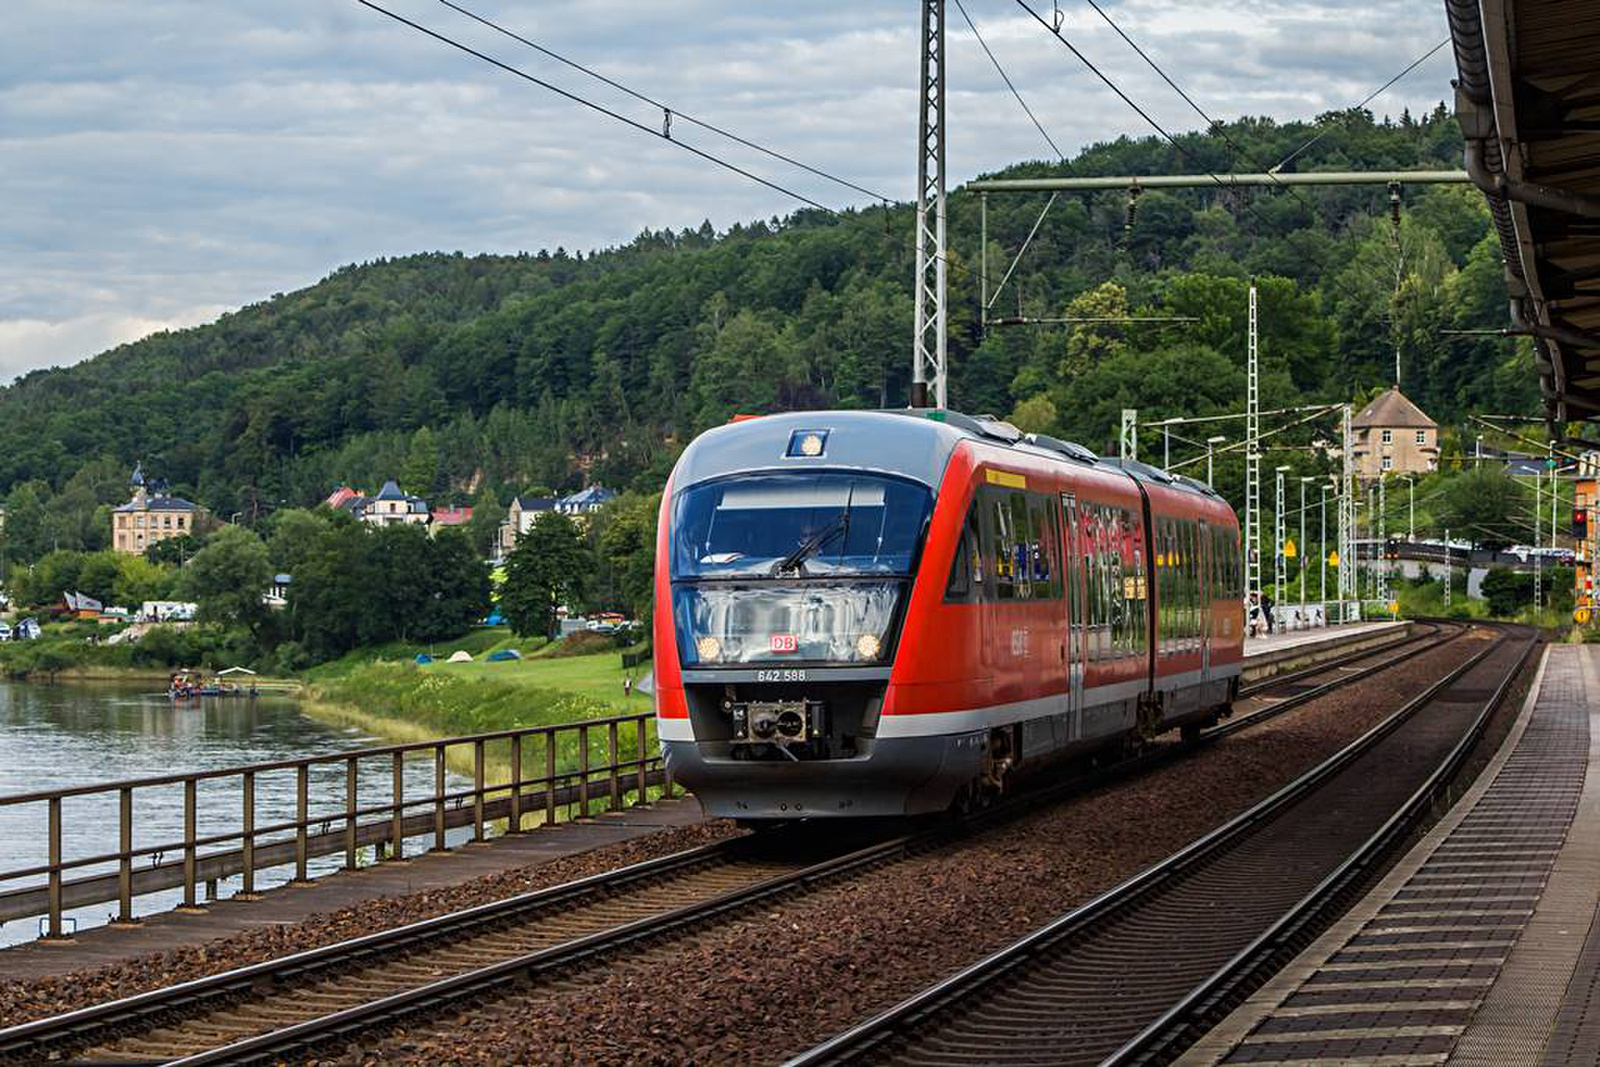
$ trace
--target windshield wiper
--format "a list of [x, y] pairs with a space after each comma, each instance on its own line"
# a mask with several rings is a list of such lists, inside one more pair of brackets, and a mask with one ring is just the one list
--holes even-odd
[[805, 560], [842, 533], [847, 534], [849, 526], [849, 514], [848, 509], [838, 519], [803, 542], [775, 565], [772, 572], [774, 576], [797, 570]]

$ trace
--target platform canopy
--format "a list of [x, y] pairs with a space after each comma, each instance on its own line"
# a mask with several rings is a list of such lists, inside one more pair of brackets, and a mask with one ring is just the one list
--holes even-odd
[[1511, 302], [1512, 332], [1533, 336], [1547, 419], [1553, 424], [1600, 418], [1600, 5], [1559, 0], [1446, 0], [1457, 66], [1456, 106], [1466, 144], [1466, 170], [1487, 196], [1501, 241]]

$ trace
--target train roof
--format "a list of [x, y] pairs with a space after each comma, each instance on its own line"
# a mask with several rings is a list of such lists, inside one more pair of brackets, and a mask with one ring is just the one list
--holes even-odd
[[970, 440], [1113, 472], [1144, 482], [1221, 499], [1203, 483], [1131, 460], [1103, 459], [1083, 445], [1040, 434], [1027, 434], [1001, 419], [936, 409], [891, 409], [875, 411], [823, 411], [793, 412], [740, 419], [702, 434], [684, 451], [673, 476], [676, 489], [742, 472], [783, 470], [803, 466], [857, 468], [908, 477], [937, 489], [955, 447]]

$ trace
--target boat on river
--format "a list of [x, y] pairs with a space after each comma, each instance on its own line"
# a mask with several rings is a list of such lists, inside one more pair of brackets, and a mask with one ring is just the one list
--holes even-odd
[[167, 697], [175, 703], [196, 700], [203, 698], [255, 697], [259, 695], [255, 684], [245, 686], [222, 680], [225, 676], [235, 673], [252, 674], [240, 668], [231, 668], [206, 681], [194, 671], [177, 671], [170, 677]]

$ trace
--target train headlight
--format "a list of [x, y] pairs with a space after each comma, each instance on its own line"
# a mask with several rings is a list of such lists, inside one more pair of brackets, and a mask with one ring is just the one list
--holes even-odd
[[722, 651], [721, 641], [712, 636], [705, 636], [698, 639], [696, 643], [696, 651], [699, 659], [704, 662], [716, 661], [720, 656]]
[[878, 637], [872, 634], [861, 634], [856, 643], [856, 651], [860, 658], [867, 660], [877, 659], [881, 651], [881, 643]]

